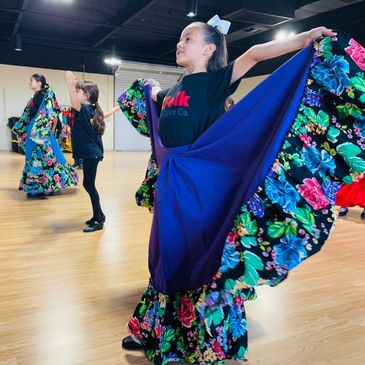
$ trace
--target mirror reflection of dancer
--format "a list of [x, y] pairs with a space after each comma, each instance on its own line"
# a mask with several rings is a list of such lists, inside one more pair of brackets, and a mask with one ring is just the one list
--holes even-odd
[[338, 192], [336, 196], [336, 205], [341, 206], [339, 210], [339, 216], [346, 216], [348, 212], [348, 207], [353, 207], [358, 206], [363, 208], [361, 215], [360, 214], [361, 219], [365, 220], [365, 173], [352, 183], [347, 185], [342, 185], [341, 189]]
[[70, 71], [66, 71], [66, 81], [69, 93], [71, 105], [74, 110], [74, 123], [71, 134], [73, 154], [74, 159], [83, 159], [83, 175], [84, 173], [83, 185], [90, 197], [93, 211], [93, 216], [85, 222], [87, 226], [83, 230], [85, 233], [98, 231], [102, 229], [106, 218], [102, 210], [100, 203], [100, 197], [95, 185], [97, 169], [99, 163], [103, 158], [104, 151], [103, 146], [102, 139], [105, 129], [104, 115], [98, 103], [99, 90], [97, 85], [90, 81], [77, 81], [75, 75]]
[[30, 88], [34, 91], [34, 95], [27, 104], [20, 119], [13, 128], [19, 139], [19, 143], [25, 150], [25, 164], [22, 177], [20, 181], [19, 190], [24, 190], [28, 197], [43, 197], [52, 193], [61, 188], [65, 188], [78, 183], [78, 176], [74, 168], [67, 163], [64, 157], [53, 132], [56, 126], [60, 110], [54, 93], [47, 83], [43, 75], [36, 73], [31, 76], [29, 84]]
[[[325, 35], [325, 40], [332, 45], [337, 34], [324, 27], [315, 28], [284, 41], [274, 41], [255, 46], [227, 65], [225, 36], [213, 25], [197, 22], [184, 28], [176, 48], [176, 63], [189, 71], [182, 80], [168, 90], [163, 90], [156, 84], [148, 83], [143, 90], [143, 82], [139, 79], [119, 98], [121, 107], [130, 122], [140, 133], [151, 137], [158, 168], [148, 172], [146, 181], [158, 176], [153, 188], [154, 214], [150, 238], [149, 259], [150, 281], [128, 324], [129, 335], [123, 339], [122, 346], [127, 349], [143, 349], [148, 359], [154, 364], [166, 364], [171, 361], [205, 364], [221, 364], [228, 359], [245, 359], [247, 350], [247, 334], [244, 301], [255, 298], [254, 286], [260, 284], [276, 285], [287, 277], [288, 272], [318, 249], [315, 243], [323, 242], [321, 224], [333, 222], [331, 206], [333, 183], [326, 180], [328, 170], [335, 170], [335, 161], [323, 150], [323, 155], [331, 161], [316, 175], [316, 157], [322, 153], [307, 141], [318, 137], [302, 126], [305, 116], [298, 123], [303, 138], [307, 144], [305, 150], [298, 136], [293, 132], [294, 143], [285, 143], [283, 157], [272, 164], [265, 180], [259, 188], [245, 198], [239, 214], [230, 211], [232, 205], [241, 203], [241, 196], [230, 193], [237, 188], [232, 184], [243, 184], [258, 173], [251, 163], [255, 156], [258, 160], [262, 150], [250, 151], [251, 136], [256, 138], [256, 145], [269, 140], [282, 143], [276, 135], [269, 139], [268, 126], [277, 131], [286, 119], [272, 114], [273, 110], [281, 110], [282, 103], [287, 103], [285, 91], [296, 86], [299, 96], [289, 104], [294, 107], [287, 122], [292, 123], [308, 79], [302, 67], [290, 65], [292, 73], [286, 80], [286, 88], [281, 89], [283, 95], [274, 102], [264, 91], [273, 89], [271, 77], [260, 85], [261, 98], [257, 89], [239, 103], [228, 113], [224, 114], [225, 99], [232, 94], [240, 78], [258, 62], [304, 48], [316, 38]], [[312, 98], [303, 106], [317, 115], [311, 108], [319, 104], [320, 95], [314, 90], [306, 89]], [[299, 54], [294, 60], [310, 66], [312, 54], [312, 46]], [[287, 155], [302, 154], [301, 168], [293, 163], [287, 168]], [[261, 102], [263, 97], [268, 108], [258, 110], [253, 114], [246, 109]], [[153, 117], [154, 105], [149, 104], [149, 90], [160, 111], [159, 121]], [[297, 87], [299, 69], [302, 76], [302, 88]], [[152, 116], [147, 123], [144, 116], [149, 110]], [[317, 68], [327, 76], [327, 69]], [[282, 71], [273, 78], [283, 77]], [[251, 123], [254, 118], [258, 121], [256, 126]], [[324, 195], [320, 185], [323, 180]], [[221, 221], [227, 226], [222, 230]], [[262, 127], [262, 134], [256, 131]]]

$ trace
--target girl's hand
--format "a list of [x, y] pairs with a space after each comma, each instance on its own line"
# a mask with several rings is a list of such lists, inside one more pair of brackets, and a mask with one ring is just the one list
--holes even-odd
[[66, 82], [70, 84], [76, 84], [76, 77], [71, 71], [67, 71], [66, 74]]
[[153, 79], [145, 79], [144, 84], [144, 85], [147, 84], [151, 85], [152, 87], [156, 86], [161, 87], [159, 82]]
[[307, 35], [305, 41], [305, 46], [309, 45], [313, 40], [322, 36], [327, 36], [332, 37], [337, 35], [337, 33], [332, 31], [332, 30], [327, 28], [323, 26], [315, 28], [314, 28], [307, 32]]

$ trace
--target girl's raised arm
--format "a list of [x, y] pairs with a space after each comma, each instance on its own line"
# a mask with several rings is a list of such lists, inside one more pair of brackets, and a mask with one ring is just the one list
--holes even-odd
[[80, 111], [81, 107], [80, 101], [78, 99], [76, 93], [76, 77], [71, 71], [67, 71], [66, 74], [66, 80], [67, 88], [69, 93], [71, 106], [72, 106], [74, 110]]
[[330, 36], [335, 36], [335, 33], [325, 27], [321, 26], [322, 27], [315, 28], [309, 31], [303, 32], [287, 39], [279, 40], [275, 40], [265, 43], [256, 45], [252, 47], [236, 59], [233, 69], [231, 84], [243, 76], [257, 63], [264, 60], [275, 58], [282, 55], [301, 49], [305, 47], [316, 38], [317, 38], [323, 35]]

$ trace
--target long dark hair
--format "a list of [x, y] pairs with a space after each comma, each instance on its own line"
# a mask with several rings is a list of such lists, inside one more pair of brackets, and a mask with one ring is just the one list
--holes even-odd
[[99, 136], [104, 135], [105, 127], [104, 114], [98, 103], [99, 90], [97, 85], [93, 82], [89, 81], [78, 81], [76, 84], [76, 90], [82, 90], [87, 99], [94, 108], [94, 114], [92, 122], [93, 126]]
[[215, 44], [216, 48], [211, 58], [208, 60], [207, 69], [208, 72], [218, 70], [222, 68], [227, 65], [228, 61], [228, 55], [227, 51], [226, 40], [224, 34], [219, 31], [218, 28], [214, 27], [203, 22], [195, 22], [190, 25], [199, 27], [202, 30], [204, 43], [209, 44]]
[[36, 74], [31, 75], [31, 78], [35, 79], [36, 81], [41, 83], [41, 90], [38, 92], [44, 92], [47, 88], [48, 90], [49, 86], [44, 75], [38, 73], [34, 73]]

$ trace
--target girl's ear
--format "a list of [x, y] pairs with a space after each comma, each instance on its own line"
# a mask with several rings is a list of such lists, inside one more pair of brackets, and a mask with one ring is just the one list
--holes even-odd
[[213, 43], [208, 43], [210, 44], [206, 44], [205, 47], [204, 54], [210, 58], [213, 54], [216, 49], [216, 45]]

